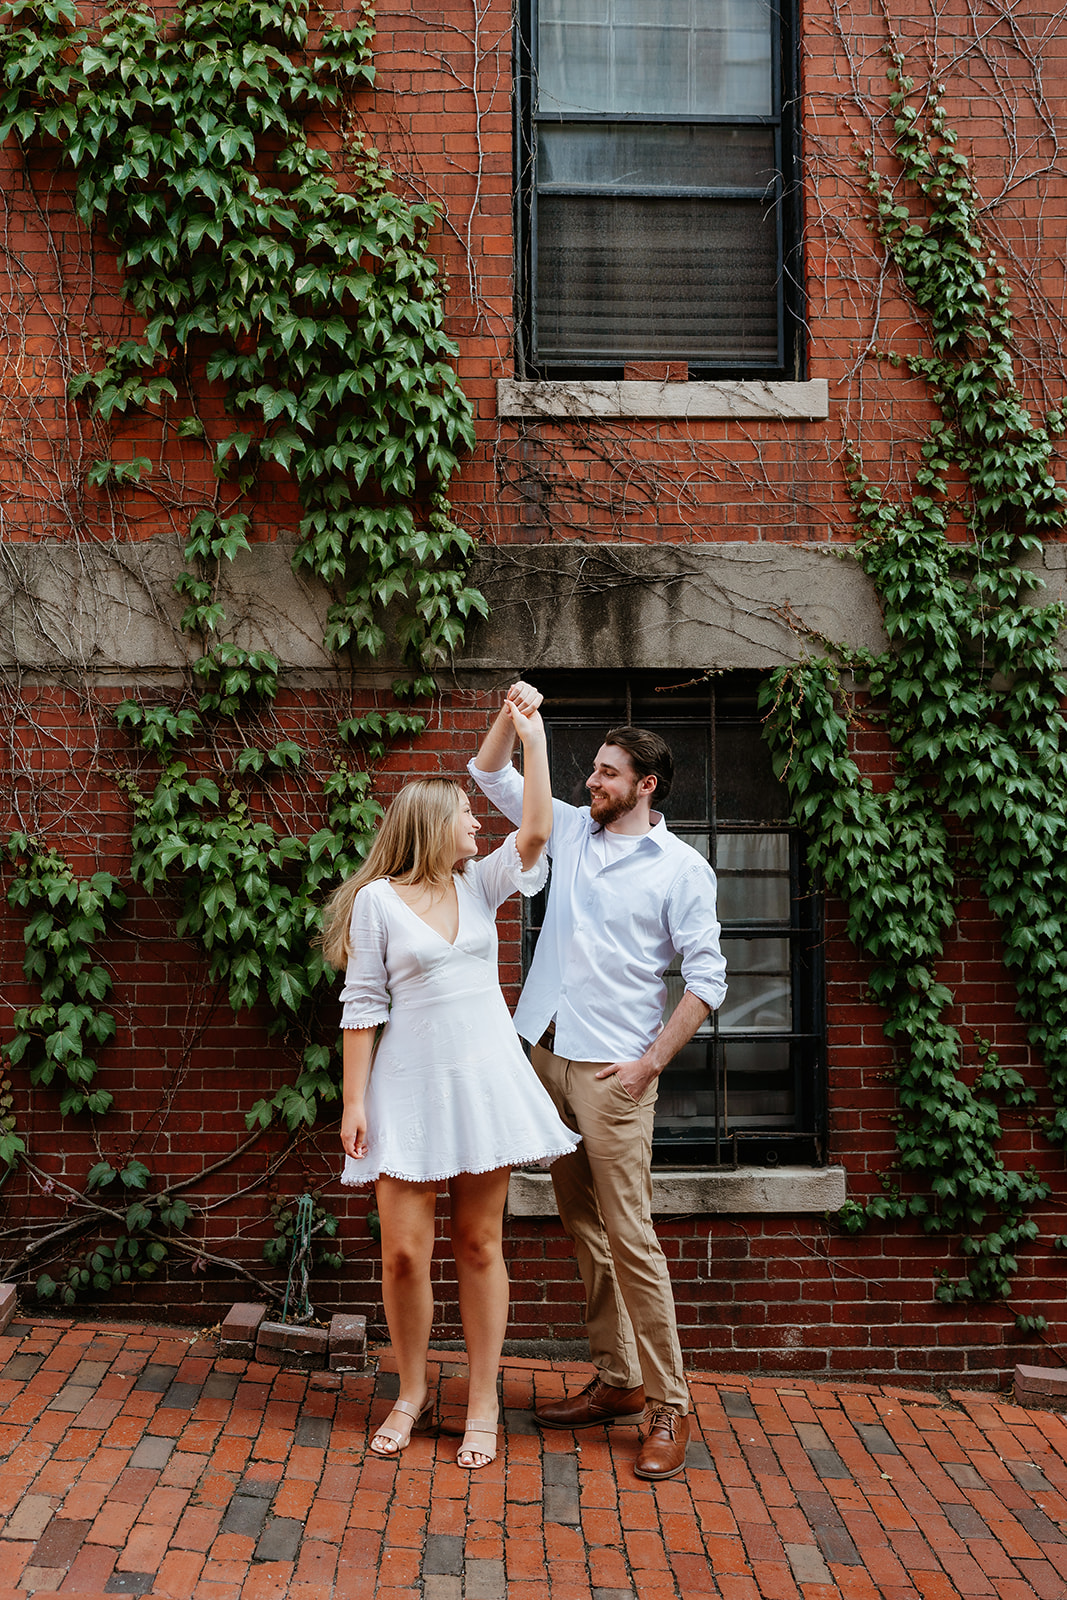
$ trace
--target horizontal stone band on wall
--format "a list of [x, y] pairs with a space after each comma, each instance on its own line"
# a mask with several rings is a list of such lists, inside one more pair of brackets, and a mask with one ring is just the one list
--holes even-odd
[[738, 381], [698, 382], [589, 380], [585, 381], [523, 382], [504, 378], [497, 383], [497, 407], [499, 416], [596, 418], [824, 420], [829, 414], [828, 382], [822, 378], [803, 382]]
[[[666, 1216], [733, 1213], [756, 1214], [819, 1214], [838, 1211], [847, 1198], [846, 1171], [841, 1165], [818, 1168], [786, 1166], [772, 1168], [754, 1167], [725, 1171], [653, 1171], [653, 1215]], [[514, 1171], [509, 1183], [508, 1212], [512, 1217], [554, 1217], [558, 1214], [549, 1172]]]
[[[612, 541], [487, 545], [480, 549], [470, 579], [490, 601], [490, 617], [470, 626], [463, 652], [439, 670], [443, 687], [476, 674], [542, 669], [625, 668], [629, 670], [766, 669], [822, 650], [822, 639], [879, 653], [887, 643], [873, 588], [847, 547], [758, 541], [652, 544]], [[180, 541], [156, 539], [139, 543], [53, 540], [0, 546], [0, 667], [45, 677], [70, 670], [115, 681], [158, 681], [162, 674], [187, 671], [198, 651], [179, 628], [186, 601], [172, 589], [183, 564]], [[268, 649], [279, 657], [295, 685], [333, 687], [351, 683], [352, 663], [328, 656], [321, 643], [332, 592], [292, 572], [293, 542], [255, 543], [220, 574], [220, 595], [230, 622], [227, 635], [247, 649]], [[1043, 552], [1034, 597], [1038, 604], [1067, 595], [1067, 547], [1052, 545]], [[400, 654], [386, 651], [371, 671], [386, 684], [394, 677]]]
[[525, 670], [587, 668], [640, 670], [767, 669], [821, 649], [812, 639], [829, 638], [878, 653], [887, 646], [881, 615], [872, 587], [847, 548], [758, 541], [644, 545], [606, 541], [497, 546], [483, 553], [476, 575], [490, 606], [490, 618], [471, 627], [459, 667], [499, 670], [509, 664]]

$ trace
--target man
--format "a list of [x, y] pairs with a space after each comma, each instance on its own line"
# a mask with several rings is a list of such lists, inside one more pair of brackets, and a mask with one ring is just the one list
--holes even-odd
[[[674, 772], [670, 749], [655, 733], [627, 726], [609, 731], [586, 782], [591, 804], [579, 808], [554, 800], [551, 886], [545, 920], [515, 1018], [516, 1029], [532, 1046], [532, 1062], [566, 1122], [583, 1136], [576, 1153], [555, 1161], [551, 1171], [560, 1218], [573, 1240], [586, 1294], [586, 1317], [595, 1377], [582, 1393], [540, 1407], [535, 1414], [542, 1427], [571, 1428], [646, 1420], [634, 1471], [640, 1478], [667, 1479], [683, 1471], [689, 1430], [688, 1403], [668, 1267], [651, 1222], [651, 1141], [659, 1074], [727, 993], [716, 917], [714, 872], [697, 852], [670, 834], [651, 801], [665, 801]], [[469, 769], [480, 789], [513, 822], [521, 816], [522, 782], [511, 762], [514, 745], [511, 717], [502, 708]], [[676, 953], [681, 954], [685, 994], [664, 1026], [665, 971]], [[507, 694], [526, 715], [542, 702], [539, 692], [520, 681]]]

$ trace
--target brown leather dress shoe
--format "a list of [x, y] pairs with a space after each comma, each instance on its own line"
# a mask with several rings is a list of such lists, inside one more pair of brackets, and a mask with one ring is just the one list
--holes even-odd
[[635, 1476], [645, 1479], [669, 1479], [685, 1470], [687, 1446], [690, 1428], [688, 1415], [679, 1415], [668, 1407], [659, 1406], [652, 1409], [648, 1429], [644, 1437], [634, 1465]]
[[534, 1413], [536, 1421], [545, 1428], [575, 1429], [597, 1425], [608, 1426], [616, 1422], [641, 1423], [645, 1416], [645, 1399], [643, 1387], [623, 1388], [605, 1384], [597, 1376], [580, 1393], [538, 1407]]

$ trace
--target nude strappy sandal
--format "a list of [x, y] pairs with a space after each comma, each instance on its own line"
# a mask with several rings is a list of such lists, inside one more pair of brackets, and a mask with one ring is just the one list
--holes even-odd
[[[400, 1413], [413, 1419], [405, 1432], [383, 1426], [376, 1429], [369, 1444], [370, 1451], [379, 1457], [390, 1459], [397, 1457], [408, 1445], [414, 1432], [427, 1430], [431, 1425], [433, 1418], [433, 1400], [427, 1400], [421, 1410], [412, 1403], [398, 1399], [393, 1405], [389, 1414]], [[380, 1437], [393, 1441], [393, 1447], [387, 1449], [377, 1448], [374, 1441]]]
[[[465, 1421], [463, 1437], [457, 1453], [457, 1466], [464, 1470], [478, 1470], [496, 1458], [499, 1423], [495, 1420], [481, 1419], [468, 1417]], [[458, 1458], [464, 1453], [484, 1455], [488, 1460], [477, 1462], [464, 1462]], [[489, 1440], [489, 1445], [475, 1444], [474, 1439]]]

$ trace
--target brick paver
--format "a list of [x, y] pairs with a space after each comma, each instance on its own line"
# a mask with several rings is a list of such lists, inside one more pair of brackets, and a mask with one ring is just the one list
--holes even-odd
[[[509, 1359], [501, 1365], [508, 1426], [497, 1462], [473, 1475], [456, 1468], [454, 1434], [418, 1435], [396, 1464], [366, 1453], [370, 1424], [382, 1420], [397, 1382], [389, 1350], [378, 1351], [373, 1369], [361, 1374], [299, 1373], [219, 1357], [211, 1339], [169, 1328], [121, 1327], [56, 1320], [11, 1323], [0, 1349], [0, 1600], [31, 1594], [141, 1595], [158, 1600], [650, 1600], [1067, 1600], [1067, 1417], [1013, 1406], [997, 1396], [693, 1374], [694, 1429], [686, 1476], [656, 1485], [634, 1478], [635, 1428], [541, 1435], [527, 1415], [534, 1400], [581, 1385], [587, 1371], [565, 1363]], [[439, 1409], [449, 1421], [463, 1412], [463, 1359], [445, 1353], [432, 1358]]]

